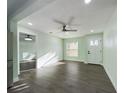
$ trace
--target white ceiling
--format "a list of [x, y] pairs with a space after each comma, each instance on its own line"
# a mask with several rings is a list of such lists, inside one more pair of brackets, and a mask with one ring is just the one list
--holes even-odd
[[20, 8], [26, 3], [28, 3], [26, 2], [30, 0], [7, 0], [7, 15], [10, 16], [12, 15]]
[[[116, 5], [117, 1], [115, 0], [91, 0], [93, 1], [89, 4], [87, 6], [84, 2], [84, 0], [57, 0], [50, 4], [49, 4], [45, 7], [25, 18], [23, 20], [19, 21], [19, 24], [28, 28], [33, 29], [37, 31], [39, 31], [50, 34], [49, 32], [54, 32], [50, 35], [56, 36], [62, 38], [66, 38], [82, 36], [87, 34], [91, 33], [90, 30], [93, 29], [95, 33], [104, 31], [105, 25], [106, 25], [108, 21], [111, 17], [113, 13], [116, 8]], [[56, 19], [64, 22], [67, 23], [71, 17], [74, 17], [72, 24], [81, 24], [77, 26], [72, 27], [78, 29], [78, 31], [76, 32], [69, 32], [68, 34], [63, 32], [59, 32], [62, 25], [55, 22], [54, 23], [54, 19]], [[34, 25], [31, 26], [26, 23], [30, 22]]]

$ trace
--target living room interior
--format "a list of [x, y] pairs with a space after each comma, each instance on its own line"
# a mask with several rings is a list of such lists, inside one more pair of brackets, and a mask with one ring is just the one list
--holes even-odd
[[8, 68], [7, 66], [8, 74], [8, 93], [70, 93], [116, 93], [117, 89], [117, 0], [44, 0], [46, 1], [40, 0], [20, 0], [8, 0], [8, 44], [7, 48], [8, 50], [7, 60]]

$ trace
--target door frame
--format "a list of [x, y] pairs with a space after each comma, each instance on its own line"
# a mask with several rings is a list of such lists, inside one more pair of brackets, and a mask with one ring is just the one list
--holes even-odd
[[[86, 43], [85, 41], [86, 47], [86, 54], [85, 52], [86, 56], [86, 62], [84, 63], [89, 64], [90, 64], [103, 65], [103, 32], [99, 33], [96, 33], [90, 34], [86, 36]], [[102, 57], [101, 55], [102, 59], [102, 62], [100, 63], [92, 63], [88, 62], [88, 49], [87, 42], [87, 38], [91, 36], [98, 36], [96, 35], [100, 36], [101, 34], [102, 40], [102, 49], [101, 47], [102, 51]]]

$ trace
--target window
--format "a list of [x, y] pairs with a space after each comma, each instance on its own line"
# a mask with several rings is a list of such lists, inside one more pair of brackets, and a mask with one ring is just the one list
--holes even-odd
[[67, 56], [76, 57], [78, 56], [78, 42], [70, 42], [66, 44], [66, 54]]
[[95, 41], [91, 40], [90, 42], [90, 46], [98, 46], [98, 40], [93, 40]]
[[91, 39], [90, 44], [90, 46], [94, 46], [94, 43]]
[[98, 39], [97, 41], [96, 39], [94, 44], [97, 46], [98, 46]]

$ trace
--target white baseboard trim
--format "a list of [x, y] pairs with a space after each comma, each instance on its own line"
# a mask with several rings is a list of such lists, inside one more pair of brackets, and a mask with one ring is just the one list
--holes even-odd
[[[103, 64], [102, 63], [99, 63], [95, 65], [99, 65], [103, 66]], [[83, 62], [86, 64], [95, 64], [93, 63]]]
[[109, 72], [105, 66], [103, 64], [103, 67], [105, 71], [113, 85], [116, 91], [117, 91], [116, 85], [113, 83], [113, 80], [110, 74], [109, 73]]
[[84, 61], [76, 60], [64, 60], [62, 61], [74, 62], [83, 62], [84, 64]]

